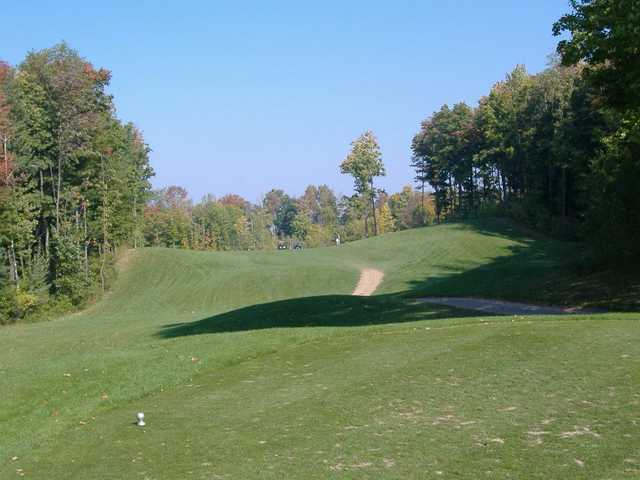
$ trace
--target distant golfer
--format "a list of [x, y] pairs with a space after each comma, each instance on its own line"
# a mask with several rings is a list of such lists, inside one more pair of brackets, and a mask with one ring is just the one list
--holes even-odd
[[336, 241], [336, 246], [340, 247], [340, 236], [338, 233], [336, 236], [335, 243]]

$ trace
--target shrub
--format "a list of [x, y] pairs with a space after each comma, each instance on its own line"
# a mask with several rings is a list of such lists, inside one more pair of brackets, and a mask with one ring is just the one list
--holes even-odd
[[16, 299], [15, 289], [10, 286], [0, 287], [0, 325], [2, 325], [14, 322], [18, 316], [18, 307]]

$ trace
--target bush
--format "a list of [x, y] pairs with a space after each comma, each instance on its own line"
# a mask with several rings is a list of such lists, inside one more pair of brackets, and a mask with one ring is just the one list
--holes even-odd
[[17, 313], [19, 318], [23, 318], [36, 310], [40, 303], [38, 299], [38, 296], [33, 293], [17, 288], [15, 295], [15, 300], [17, 308]]
[[15, 290], [12, 286], [8, 286], [0, 288], [0, 325], [12, 323], [18, 318], [18, 307]]

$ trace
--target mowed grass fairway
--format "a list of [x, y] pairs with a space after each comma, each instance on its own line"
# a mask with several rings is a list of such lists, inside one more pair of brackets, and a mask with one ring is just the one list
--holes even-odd
[[[87, 312], [44, 323], [17, 325], [0, 329], [0, 478], [85, 479], [482, 478], [632, 478], [640, 475], [640, 315], [635, 313], [516, 317], [488, 316], [410, 301], [420, 295], [472, 295], [556, 303], [566, 301], [635, 305], [638, 291], [631, 287], [614, 299], [601, 292], [598, 302], [579, 297], [574, 287], [585, 280], [568, 272], [561, 259], [576, 246], [531, 236], [508, 223], [496, 221], [438, 226], [398, 233], [333, 248], [291, 252], [214, 253], [156, 249], [132, 251], [122, 262], [122, 272], [114, 291]], [[378, 268], [386, 273], [382, 284], [373, 297], [351, 297], [361, 268]], [[147, 428], [134, 426], [137, 411], [146, 413]]]

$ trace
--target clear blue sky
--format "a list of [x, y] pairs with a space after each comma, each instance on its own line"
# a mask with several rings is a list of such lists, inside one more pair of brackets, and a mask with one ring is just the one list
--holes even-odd
[[380, 142], [389, 175], [378, 183], [391, 192], [412, 181], [409, 144], [422, 119], [444, 103], [474, 103], [519, 62], [533, 72], [543, 69], [557, 42], [551, 35], [551, 24], [569, 8], [567, 0], [544, 0], [292, 1], [105, 1], [5, 1], [0, 32], [0, 58], [16, 65], [29, 50], [45, 48], [64, 39], [95, 65], [113, 70], [112, 90], [120, 118], [137, 124], [153, 150], [151, 160], [156, 173], [155, 186], [177, 184], [186, 187], [195, 199], [208, 192], [218, 195], [234, 191], [253, 201], [274, 186], [299, 195], [307, 184], [327, 183], [341, 193], [351, 193], [351, 179], [339, 174], [338, 165], [348, 152], [350, 141], [367, 129], [375, 130]]

